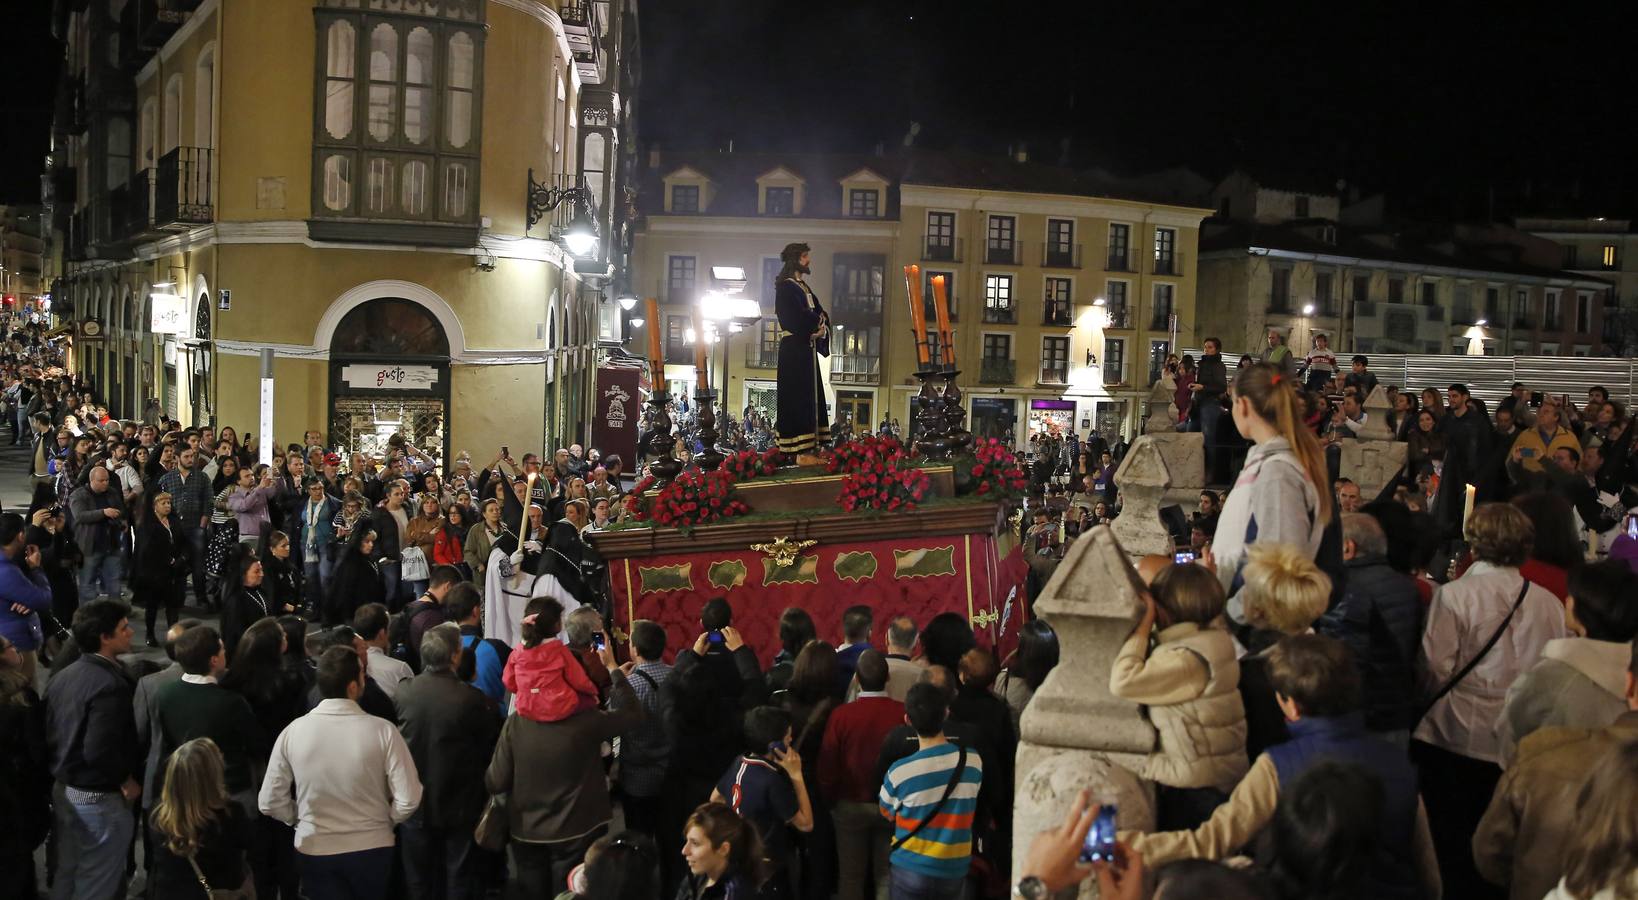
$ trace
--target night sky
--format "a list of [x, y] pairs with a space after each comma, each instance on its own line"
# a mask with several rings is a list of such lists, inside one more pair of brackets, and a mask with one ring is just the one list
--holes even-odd
[[[1404, 213], [1459, 218], [1573, 207], [1589, 214], [1630, 215], [1638, 211], [1634, 115], [1638, 70], [1629, 46], [1635, 18], [1615, 4], [1556, 4], [1512, 12], [1500, 4], [1445, 11], [1442, 4], [1310, 4], [1248, 9], [1238, 4], [951, 2], [947, 0], [642, 0], [641, 13], [645, 80], [641, 97], [641, 139], [682, 149], [799, 150], [869, 151], [878, 141], [896, 148], [913, 119], [922, 123], [918, 146], [1004, 153], [1009, 144], [1026, 143], [1033, 159], [1132, 173], [1185, 164], [1213, 178], [1238, 165], [1330, 185], [1341, 178], [1367, 192], [1386, 191]], [[50, 0], [21, 0], [4, 12], [9, 83], [0, 91], [4, 133], [0, 199], [36, 199], [60, 51], [46, 29]]]

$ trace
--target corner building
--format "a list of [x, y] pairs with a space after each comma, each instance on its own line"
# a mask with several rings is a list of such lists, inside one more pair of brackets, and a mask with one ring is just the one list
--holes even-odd
[[[283, 0], [59, 0], [56, 24], [69, 50], [50, 163], [65, 266], [55, 295], [72, 321], [98, 321], [102, 340], [75, 339], [74, 365], [93, 377], [115, 414], [136, 417], [150, 398], [185, 424], [219, 423], [259, 432], [259, 352], [274, 350], [275, 436], [288, 443], [310, 427], [325, 432], [329, 446], [369, 452], [398, 430], [441, 459], [467, 449], [481, 466], [498, 447], [547, 448], [584, 438], [604, 305], [603, 288], [625, 266], [618, 192], [632, 122], [635, 76], [620, 65], [636, 28], [635, 0], [541, 2], [534, 0]], [[594, 258], [574, 258], [556, 241], [577, 209], [586, 211], [602, 236]], [[586, 189], [585, 203], [563, 202], [531, 225], [530, 184]]]

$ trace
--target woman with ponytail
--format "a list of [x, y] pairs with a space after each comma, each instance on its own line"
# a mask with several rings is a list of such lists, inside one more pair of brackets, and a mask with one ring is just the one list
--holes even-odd
[[1254, 443], [1224, 505], [1211, 549], [1217, 573], [1229, 594], [1228, 613], [1235, 622], [1243, 622], [1242, 573], [1252, 543], [1276, 543], [1294, 545], [1311, 558], [1318, 555], [1324, 531], [1334, 512], [1323, 449], [1313, 432], [1304, 426], [1297, 383], [1277, 366], [1257, 362], [1240, 370], [1233, 381], [1231, 412], [1236, 429]]
[[684, 844], [682, 854], [688, 869], [675, 896], [677, 900], [751, 900], [758, 897], [760, 888], [767, 875], [762, 843], [754, 827], [725, 803], [706, 803], [695, 809], [684, 826]]

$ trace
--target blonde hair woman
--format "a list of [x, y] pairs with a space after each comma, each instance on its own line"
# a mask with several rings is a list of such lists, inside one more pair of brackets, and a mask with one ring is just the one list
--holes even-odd
[[1244, 615], [1250, 630], [1241, 636], [1248, 650], [1240, 660], [1239, 688], [1247, 723], [1246, 747], [1249, 760], [1254, 760], [1268, 747], [1289, 740], [1285, 719], [1276, 702], [1267, 669], [1269, 655], [1282, 638], [1311, 632], [1313, 624], [1326, 612], [1332, 581], [1302, 549], [1290, 544], [1260, 543], [1250, 547], [1242, 574], [1245, 582], [1240, 595], [1244, 600]]
[[250, 844], [250, 827], [243, 809], [228, 799], [224, 778], [224, 760], [216, 744], [208, 738], [198, 738], [180, 745], [166, 764], [159, 799], [149, 817], [156, 851], [152, 873], [154, 897], [188, 897], [205, 895], [208, 891], [237, 891], [236, 897], [254, 898], [254, 888], [248, 883], [245, 856]]

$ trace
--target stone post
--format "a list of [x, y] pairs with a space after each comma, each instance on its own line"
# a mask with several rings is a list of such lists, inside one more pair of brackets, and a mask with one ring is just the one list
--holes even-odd
[[1405, 443], [1393, 439], [1393, 432], [1388, 426], [1389, 407], [1384, 387], [1378, 386], [1364, 402], [1367, 419], [1356, 440], [1343, 440], [1340, 445], [1339, 474], [1352, 480], [1359, 486], [1362, 498], [1366, 502], [1372, 501], [1404, 469], [1408, 448]]
[[1176, 382], [1169, 372], [1164, 374], [1153, 386], [1149, 400], [1150, 412], [1144, 427], [1144, 434], [1171, 433], [1176, 431], [1178, 415], [1178, 410], [1175, 402]]
[[[1113, 526], [1114, 534], [1129, 551], [1138, 556], [1153, 554], [1169, 554], [1173, 552], [1173, 539], [1160, 519], [1159, 510], [1164, 503], [1166, 490], [1172, 485], [1172, 476], [1162, 448], [1162, 441], [1180, 437], [1200, 437], [1196, 435], [1154, 435], [1144, 434], [1133, 443], [1115, 474], [1114, 479], [1120, 490], [1122, 502], [1121, 511]], [[1193, 446], [1200, 448], [1197, 440]]]
[[[1118, 827], [1123, 830], [1152, 830], [1155, 822], [1150, 786], [1138, 776], [1145, 758], [1155, 745], [1155, 733], [1139, 705], [1115, 697], [1108, 688], [1112, 661], [1141, 616], [1143, 586], [1128, 560], [1128, 553], [1109, 526], [1100, 526], [1074, 541], [1033, 607], [1057, 632], [1062, 662], [1050, 673], [1022, 715], [1016, 765], [1013, 849], [1013, 871], [1018, 872], [1032, 839], [1039, 831], [1060, 824], [1080, 789], [1091, 788], [1094, 797], [1111, 794], [1118, 803]], [[1089, 879], [1080, 889], [1081, 898], [1097, 898], [1096, 880]]]

